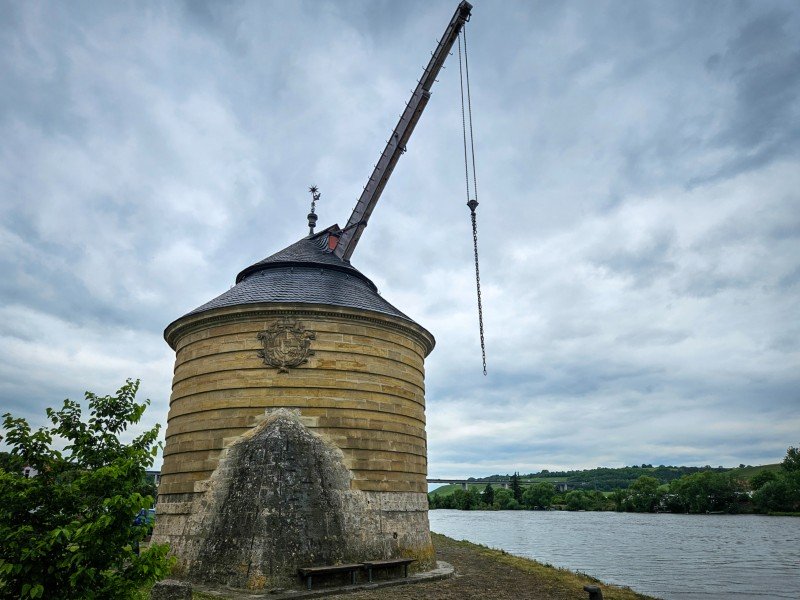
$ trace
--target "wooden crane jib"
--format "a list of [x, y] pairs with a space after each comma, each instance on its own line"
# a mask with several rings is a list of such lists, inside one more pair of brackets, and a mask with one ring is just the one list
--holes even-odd
[[469, 19], [472, 6], [467, 0], [462, 0], [457, 8], [406, 107], [366, 185], [346, 225], [340, 232], [334, 251], [339, 258], [349, 261], [364, 229], [401, 154], [405, 152], [405, 147], [430, 97], [430, 90], [438, 75], [445, 60], [463, 27]]

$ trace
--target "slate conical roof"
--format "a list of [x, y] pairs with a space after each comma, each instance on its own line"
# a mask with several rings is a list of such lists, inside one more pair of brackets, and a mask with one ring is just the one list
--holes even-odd
[[381, 297], [372, 281], [347, 262], [341, 259], [328, 249], [329, 229], [307, 237], [246, 268], [237, 275], [235, 287], [188, 313], [181, 318], [220, 308], [261, 303], [303, 303], [327, 305], [373, 311], [401, 318], [414, 323], [411, 319]]

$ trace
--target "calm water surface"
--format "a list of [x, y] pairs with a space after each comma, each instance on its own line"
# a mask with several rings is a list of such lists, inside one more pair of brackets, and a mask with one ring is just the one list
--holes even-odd
[[609, 583], [628, 586], [637, 591], [669, 600], [728, 598], [775, 598], [800, 599], [800, 518], [745, 515], [689, 515], [548, 511], [476, 511], [434, 510], [429, 512], [431, 530], [456, 539], [464, 539], [557, 566], [586, 573]]

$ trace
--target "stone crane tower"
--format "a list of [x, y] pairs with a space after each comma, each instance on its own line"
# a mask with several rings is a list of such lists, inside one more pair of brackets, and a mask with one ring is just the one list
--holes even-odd
[[434, 336], [380, 296], [371, 280], [351, 265], [350, 258], [369, 217], [430, 95], [430, 87], [472, 8], [465, 0], [458, 6], [345, 229], [335, 225], [315, 234], [317, 191], [314, 187], [308, 236], [238, 273], [235, 287], [171, 323], [163, 335], [176, 353], [154, 541], [170, 543], [183, 576], [192, 580], [255, 589], [293, 583], [299, 566], [403, 557], [417, 558], [419, 569], [434, 565], [428, 522], [424, 378], [424, 360], [434, 347]]

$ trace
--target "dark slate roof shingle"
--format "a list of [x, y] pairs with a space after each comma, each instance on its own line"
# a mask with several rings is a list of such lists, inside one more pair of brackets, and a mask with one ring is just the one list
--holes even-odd
[[374, 283], [352, 266], [327, 250], [328, 236], [326, 231], [302, 239], [286, 248], [248, 267], [239, 273], [234, 287], [183, 316], [188, 316], [219, 308], [260, 303], [302, 303], [327, 305], [373, 311], [401, 318], [413, 322], [410, 318], [397, 309], [379, 295]]
[[361, 278], [337, 270], [315, 267], [282, 267], [263, 270], [252, 274], [226, 292], [187, 314], [192, 315], [216, 308], [255, 303], [299, 303], [322, 304], [374, 311], [402, 318], [406, 320], [412, 320], [379, 295]]
[[272, 266], [287, 265], [301, 265], [316, 264], [341, 270], [358, 275], [370, 281], [348, 262], [341, 259], [332, 252], [326, 251], [328, 234], [304, 238], [282, 250], [248, 267], [237, 275], [237, 283], [250, 274]]

